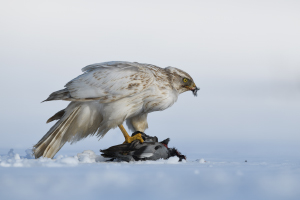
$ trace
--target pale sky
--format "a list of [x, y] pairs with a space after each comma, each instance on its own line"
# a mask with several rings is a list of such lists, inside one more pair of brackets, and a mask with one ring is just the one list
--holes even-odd
[[[53, 124], [45, 124], [47, 119], [66, 106], [67, 102], [54, 102], [40, 103], [52, 92], [61, 89], [70, 80], [81, 74], [81, 68], [89, 64], [110, 61], [134, 61], [153, 64], [162, 67], [172, 66], [182, 69], [190, 74], [201, 89], [196, 99], [190, 92], [181, 95], [176, 103], [168, 110], [149, 114], [149, 129], [145, 132], [163, 139], [169, 136], [174, 143], [186, 144], [190, 142], [243, 142], [248, 141], [262, 143], [270, 141], [279, 142], [299, 142], [300, 136], [300, 7], [300, 1], [147, 1], [88, 1], [7, 1], [0, 4], [0, 50], [1, 72], [0, 77], [2, 110], [0, 114], [1, 121], [0, 148], [29, 148], [39, 140]], [[79, 146], [96, 146], [100, 148], [123, 142], [122, 133], [116, 129], [109, 132], [99, 143], [95, 137], [78, 142]]]

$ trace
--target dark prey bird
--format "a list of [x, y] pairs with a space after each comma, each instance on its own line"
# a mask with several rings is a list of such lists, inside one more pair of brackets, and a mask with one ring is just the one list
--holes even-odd
[[140, 143], [137, 139], [131, 143], [126, 143], [114, 146], [104, 150], [100, 150], [102, 156], [108, 158], [112, 158], [111, 161], [115, 159], [128, 162], [132, 161], [136, 161], [143, 160], [141, 161], [150, 160], [167, 159], [170, 157], [176, 156], [179, 157], [179, 161], [181, 161], [187, 157], [178, 152], [176, 148], [168, 148], [168, 144], [171, 139], [168, 138], [158, 143], [158, 138], [149, 136], [141, 132], [137, 131], [132, 134], [132, 137], [137, 134], [141, 134], [144, 141], [144, 143]]

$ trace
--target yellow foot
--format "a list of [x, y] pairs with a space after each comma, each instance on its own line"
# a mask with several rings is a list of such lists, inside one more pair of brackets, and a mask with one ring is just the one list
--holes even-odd
[[139, 140], [142, 144], [144, 141], [142, 138], [141, 134], [139, 133], [137, 134], [132, 137], [130, 137], [130, 136], [125, 138], [125, 142], [122, 144], [129, 143], [130, 143], [134, 141], [135, 140]]

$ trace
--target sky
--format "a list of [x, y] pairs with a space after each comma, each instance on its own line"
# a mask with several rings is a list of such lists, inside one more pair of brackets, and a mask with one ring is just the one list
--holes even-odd
[[[156, 135], [161, 140], [170, 137], [173, 144], [187, 151], [195, 151], [195, 145], [215, 147], [222, 144], [224, 149], [234, 146], [252, 151], [258, 146], [269, 145], [268, 151], [278, 150], [278, 144], [283, 144], [296, 151], [300, 138], [300, 37], [300, 18], [300, 1], [149, 1], [94, 1], [90, 0], [79, 1], [5, 1], [1, 3], [0, 14], [0, 50], [1, 72], [0, 76], [1, 98], [1, 113], [0, 149], [17, 148], [31, 148], [48, 130], [53, 124], [45, 124], [46, 120], [58, 111], [67, 106], [68, 102], [57, 101], [41, 103], [50, 93], [63, 88], [67, 82], [81, 74], [81, 68], [90, 64], [108, 61], [129, 61], [153, 64], [162, 67], [174, 66], [188, 72], [201, 89], [196, 98], [189, 92], [182, 94], [174, 105], [165, 111], [152, 113], [148, 116], [149, 129], [145, 132], [150, 135]], [[61, 151], [75, 150], [79, 152], [88, 148], [95, 150], [123, 142], [122, 133], [117, 129], [113, 129], [100, 141], [95, 137], [88, 138], [71, 146], [67, 144]]]

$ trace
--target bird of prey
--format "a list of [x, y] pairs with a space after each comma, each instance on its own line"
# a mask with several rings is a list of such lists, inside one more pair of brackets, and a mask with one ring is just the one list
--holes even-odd
[[47, 123], [58, 120], [33, 148], [33, 153], [35, 158], [44, 157], [53, 158], [66, 142], [75, 142], [92, 135], [96, 135], [101, 138], [111, 129], [119, 127], [125, 138], [125, 143], [130, 143], [136, 139], [143, 143], [142, 134], [137, 134], [132, 137], [129, 136], [122, 124], [125, 120], [129, 130], [143, 132], [148, 128], [147, 117], [148, 113], [156, 111], [161, 111], [166, 109], [174, 104], [181, 93], [191, 90], [196, 97], [198, 88], [197, 88], [191, 76], [187, 73], [177, 68], [171, 67], [161, 68], [154, 65], [134, 62], [113, 61], [88, 65], [82, 69], [83, 73], [66, 84], [64, 89], [52, 93], [45, 101], [60, 100], [71, 101], [68, 106], [48, 119]]

